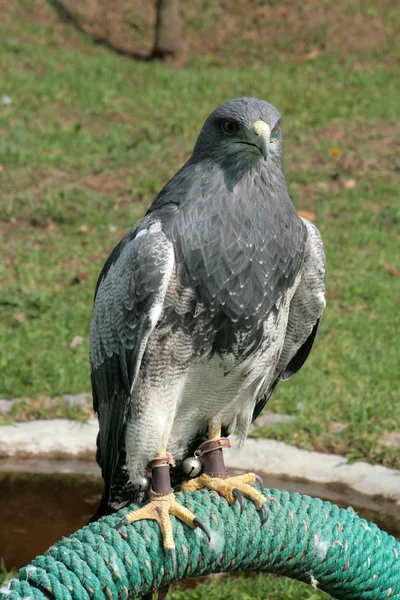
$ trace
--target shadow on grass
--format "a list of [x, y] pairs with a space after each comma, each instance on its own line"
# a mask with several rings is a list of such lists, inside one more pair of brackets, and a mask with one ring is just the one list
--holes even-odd
[[146, 62], [160, 60], [153, 52], [147, 55], [128, 51], [112, 43], [104, 37], [91, 35], [84, 29], [74, 15], [58, 0], [46, 0], [53, 8], [62, 22], [74, 26], [79, 31], [91, 36], [93, 41], [93, 43], [107, 47], [120, 56], [125, 56], [139, 61]]

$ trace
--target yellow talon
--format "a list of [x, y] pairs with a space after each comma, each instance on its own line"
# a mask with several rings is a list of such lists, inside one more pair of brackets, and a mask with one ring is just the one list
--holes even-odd
[[170, 515], [171, 514], [178, 518], [191, 528], [195, 528], [197, 524], [195, 515], [186, 508], [177, 502], [173, 493], [162, 495], [150, 492], [150, 502], [141, 508], [128, 513], [125, 518], [125, 523], [130, 524], [137, 521], [144, 520], [156, 520], [159, 524], [163, 537], [163, 541], [164, 549], [168, 551], [175, 548], [173, 537]]
[[167, 494], [157, 494], [152, 491], [149, 493], [150, 498], [150, 502], [141, 508], [130, 512], [125, 517], [124, 524], [128, 525], [134, 522], [142, 520], [156, 520], [158, 523], [162, 532], [164, 549], [175, 557], [174, 551], [175, 547], [172, 530], [172, 523], [169, 515], [173, 515], [183, 522], [191, 528], [200, 528], [206, 535], [210, 542], [211, 536], [208, 527], [189, 510], [185, 507], [177, 502], [173, 493]]
[[182, 491], [194, 491], [206, 488], [217, 492], [227, 500], [229, 504], [235, 503], [237, 498], [235, 494], [234, 490], [238, 490], [246, 497], [250, 499], [255, 503], [258, 510], [265, 509], [266, 498], [256, 489], [252, 486], [256, 481], [256, 476], [253, 472], [241, 475], [228, 477], [213, 477], [204, 473], [197, 478], [184, 482], [181, 488]]

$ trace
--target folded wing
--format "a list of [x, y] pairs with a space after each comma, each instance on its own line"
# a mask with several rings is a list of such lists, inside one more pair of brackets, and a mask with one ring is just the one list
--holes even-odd
[[98, 413], [100, 429], [98, 439], [97, 459], [101, 467], [105, 485], [102, 502], [107, 504], [121, 449], [124, 445], [124, 431], [131, 400], [131, 392], [134, 386], [149, 337], [161, 315], [165, 295], [174, 264], [173, 246], [163, 233], [159, 222], [148, 223], [148, 228], [143, 228], [147, 221], [142, 221], [140, 229], [134, 228], [113, 251], [100, 274], [96, 291], [90, 335], [90, 359], [94, 409]]

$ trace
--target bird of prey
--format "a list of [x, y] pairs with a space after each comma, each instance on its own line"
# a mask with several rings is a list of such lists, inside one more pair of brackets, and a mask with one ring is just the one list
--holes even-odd
[[290, 199], [281, 166], [282, 141], [280, 112], [268, 102], [253, 98], [239, 98], [227, 101], [212, 112], [200, 132], [191, 157], [158, 194], [144, 217], [133, 227], [111, 253], [100, 274], [95, 294], [90, 340], [90, 357], [94, 407], [99, 419], [98, 458], [104, 480], [104, 491], [96, 518], [129, 503], [145, 490], [152, 473], [149, 503], [125, 516], [125, 524], [142, 519], [156, 519], [161, 527], [165, 549], [174, 552], [170, 513], [192, 526], [208, 530], [196, 516], [176, 501], [172, 488], [185, 471], [190, 476], [182, 485], [181, 490], [214, 489], [230, 502], [243, 501], [243, 495], [253, 500], [263, 517], [266, 500], [256, 486], [256, 474], [229, 477], [224, 467], [222, 449], [230, 446], [227, 436], [235, 433], [239, 442], [245, 440], [250, 424], [262, 410], [279, 381], [288, 379], [302, 367], [311, 350], [325, 304], [325, 256], [320, 234], [313, 224], [298, 216]]

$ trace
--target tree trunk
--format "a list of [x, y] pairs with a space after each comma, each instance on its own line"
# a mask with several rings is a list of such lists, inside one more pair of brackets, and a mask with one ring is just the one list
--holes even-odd
[[177, 64], [183, 64], [185, 57], [185, 47], [182, 21], [179, 8], [179, 0], [157, 0], [157, 11], [156, 28], [155, 43], [153, 51], [153, 56]]

